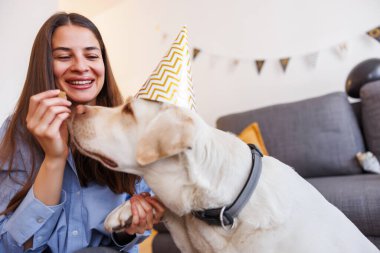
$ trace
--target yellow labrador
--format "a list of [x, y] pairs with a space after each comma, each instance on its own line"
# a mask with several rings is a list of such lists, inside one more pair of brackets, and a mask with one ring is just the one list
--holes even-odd
[[[236, 199], [249, 176], [252, 164], [252, 155], [248, 146], [233, 135], [208, 126], [196, 113], [172, 105], [138, 99], [129, 99], [124, 106], [109, 108], [84, 106], [78, 109], [70, 124], [72, 139], [80, 151], [100, 161], [106, 166], [113, 170], [141, 175], [167, 208], [164, 220], [178, 248], [183, 252], [213, 252], [304, 253], [370, 253], [379, 251], [357, 228], [345, 215], [332, 205], [314, 188], [291, 168], [272, 157], [266, 156], [262, 158], [262, 173], [253, 194], [236, 219], [233, 227], [228, 229], [208, 224], [192, 215], [192, 211], [228, 206]], [[130, 204], [127, 202], [110, 213], [105, 221], [105, 226], [108, 231], [124, 226], [131, 215]]]

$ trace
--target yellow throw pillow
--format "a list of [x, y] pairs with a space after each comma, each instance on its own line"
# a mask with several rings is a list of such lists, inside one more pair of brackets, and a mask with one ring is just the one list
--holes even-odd
[[254, 122], [248, 126], [240, 133], [238, 137], [243, 141], [248, 144], [251, 143], [251, 144], [255, 144], [260, 150], [263, 154], [264, 155], [268, 155], [268, 152], [264, 144], [264, 143], [260, 130], [259, 126], [257, 122]]

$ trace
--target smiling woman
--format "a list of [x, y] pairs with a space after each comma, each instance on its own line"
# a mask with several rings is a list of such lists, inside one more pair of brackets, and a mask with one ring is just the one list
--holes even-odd
[[57, 86], [62, 90], [66, 92], [71, 101], [75, 103], [83, 103], [95, 105], [95, 99], [101, 90], [104, 84], [105, 68], [99, 43], [93, 33], [86, 28], [73, 25], [68, 25], [57, 28], [52, 39], [53, 57], [53, 68], [56, 79]]
[[[0, 129], [0, 221], [0, 252], [42, 252], [46, 250], [53, 252], [75, 252], [82, 248], [101, 246], [129, 252], [138, 252], [138, 244], [148, 236], [153, 225], [162, 217], [164, 210], [161, 204], [149, 195], [150, 189], [139, 177], [106, 169], [102, 163], [82, 155], [71, 147], [66, 121], [77, 104], [87, 104], [111, 107], [122, 104], [122, 98], [114, 79], [102, 38], [98, 30], [90, 20], [78, 14], [57, 13], [49, 18], [43, 25], [37, 35], [33, 46], [26, 80], [14, 114], [9, 117]], [[116, 233], [108, 233], [103, 226], [103, 222], [109, 211], [131, 198], [133, 218], [131, 226]], [[113, 163], [103, 158], [109, 165]]]

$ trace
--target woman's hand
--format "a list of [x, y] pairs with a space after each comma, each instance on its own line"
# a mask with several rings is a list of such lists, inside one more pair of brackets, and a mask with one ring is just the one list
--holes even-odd
[[38, 141], [45, 153], [45, 158], [56, 159], [66, 159], [68, 154], [68, 131], [65, 121], [70, 115], [70, 108], [71, 102], [63, 98], [57, 97], [60, 91], [58, 90], [49, 90], [35, 95], [30, 98], [28, 114], [26, 120], [27, 128]]
[[149, 230], [153, 228], [153, 225], [159, 223], [165, 212], [165, 207], [155, 197], [151, 197], [149, 193], [144, 192], [139, 195], [132, 196], [130, 200], [131, 204], [132, 216], [132, 223], [129, 227], [125, 229], [125, 232], [131, 235], [138, 233], [142, 234], [145, 230]]

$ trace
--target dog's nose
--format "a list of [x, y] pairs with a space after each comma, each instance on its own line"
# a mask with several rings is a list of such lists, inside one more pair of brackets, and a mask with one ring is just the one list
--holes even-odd
[[78, 105], [76, 108], [76, 114], [85, 114], [86, 112], [86, 106], [82, 105]]

